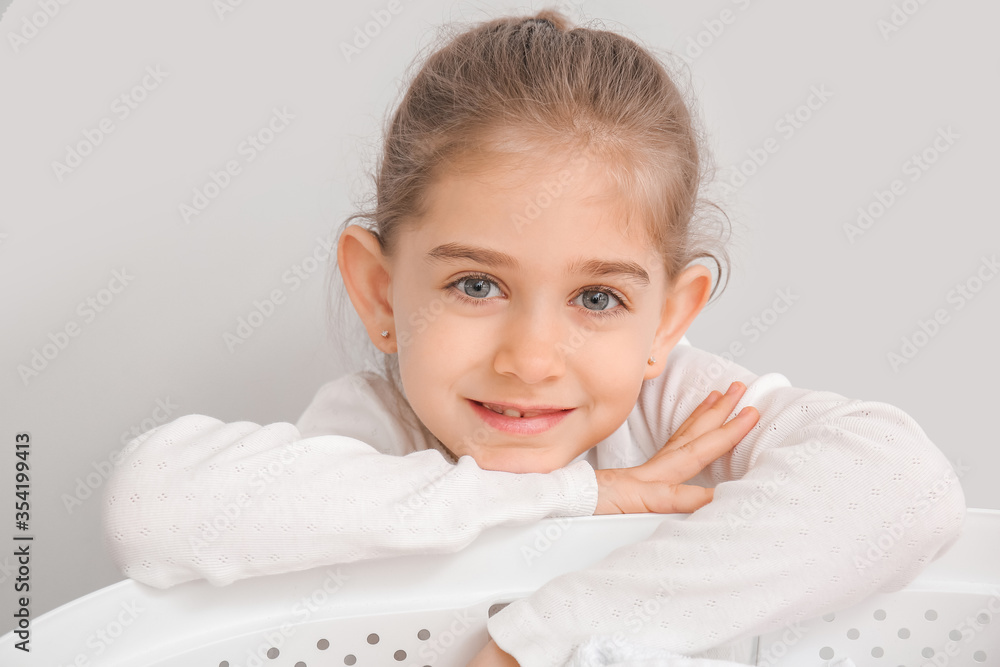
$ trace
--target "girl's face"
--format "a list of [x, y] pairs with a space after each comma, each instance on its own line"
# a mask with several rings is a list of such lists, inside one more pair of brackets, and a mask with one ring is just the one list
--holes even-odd
[[[516, 472], [547, 472], [562, 467], [618, 429], [633, 409], [643, 380], [658, 376], [667, 355], [706, 300], [711, 276], [703, 266], [693, 267], [705, 277], [682, 299], [670, 299], [662, 262], [645, 238], [645, 221], [634, 220], [625, 234], [623, 203], [598, 162], [579, 158], [562, 162], [548, 161], [533, 168], [490, 168], [474, 174], [442, 176], [430, 189], [426, 215], [402, 231], [389, 265], [388, 289], [404, 393], [422, 422], [456, 456], [471, 455], [481, 468]], [[659, 359], [655, 365], [646, 364], [651, 354]]]

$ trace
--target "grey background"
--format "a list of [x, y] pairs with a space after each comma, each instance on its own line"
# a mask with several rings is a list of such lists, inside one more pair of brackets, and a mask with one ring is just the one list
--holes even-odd
[[[13, 533], [14, 434], [32, 434], [32, 607], [34, 616], [122, 578], [104, 552], [99, 530], [100, 472], [129, 429], [155, 425], [158, 402], [172, 406], [170, 418], [196, 412], [228, 421], [295, 421], [320, 385], [349, 368], [333, 341], [360, 347], [327, 325], [323, 270], [316, 271], [295, 290], [281, 278], [354, 209], [352, 199], [364, 193], [380, 121], [410, 61], [448, 19], [478, 20], [527, 6], [508, 2], [401, 1], [402, 9], [350, 63], [339, 48], [389, 3], [246, 2], [220, 19], [209, 1], [146, 4], [104, 0], [66, 5], [16, 52], [9, 39], [40, 6], [17, 0], [0, 21], [2, 215], [0, 219], [0, 297], [5, 318], [0, 376], [0, 489], [5, 489], [4, 534]], [[782, 372], [794, 385], [895, 404], [913, 416], [953, 463], [971, 467], [961, 477], [970, 507], [1000, 508], [998, 437], [994, 425], [1000, 280], [991, 280], [960, 310], [947, 300], [950, 289], [974, 276], [983, 258], [1000, 252], [994, 193], [998, 175], [997, 5], [984, 0], [946, 3], [750, 1], [643, 3], [565, 0], [559, 5], [577, 20], [597, 19], [658, 49], [684, 53], [698, 35], [707, 46], [690, 63], [691, 80], [723, 179], [771, 136], [780, 147], [736, 192], [718, 197], [733, 221], [732, 282], [687, 333], [693, 344], [718, 354], [743, 342], [737, 362], [757, 373]], [[240, 159], [244, 169], [203, 213], [185, 225], [177, 209], [229, 159]], [[104, 117], [112, 118], [116, 129], [60, 183], [51, 166]], [[230, 352], [222, 336], [275, 288], [287, 298], [250, 338]], [[906, 192], [852, 245], [842, 228], [898, 177]], [[251, 164], [242, 160], [236, 147], [284, 105], [296, 118]], [[886, 358], [941, 307], [951, 317], [911, 361], [894, 370]], [[931, 144], [938, 129], [950, 127], [960, 138], [914, 183], [902, 170], [905, 161]], [[118, 120], [110, 105], [157, 65], [169, 75], [126, 119]], [[18, 369], [71, 321], [81, 329], [38, 376], [22, 382]], [[99, 293], [122, 267], [135, 278], [89, 323], [77, 305]], [[833, 93], [789, 139], [775, 125], [806, 101], [814, 85]], [[14, 607], [11, 555], [0, 556], [0, 611], [7, 620]], [[894, 5], [920, 8], [896, 31], [884, 37], [877, 22], [890, 19]], [[767, 312], [780, 289], [797, 297], [788, 311], [771, 321]], [[98, 487], [69, 512], [64, 498], [84, 493], [89, 473]], [[715, 37], [709, 28], [725, 9], [733, 20]], [[752, 318], [767, 318], [764, 332]]]

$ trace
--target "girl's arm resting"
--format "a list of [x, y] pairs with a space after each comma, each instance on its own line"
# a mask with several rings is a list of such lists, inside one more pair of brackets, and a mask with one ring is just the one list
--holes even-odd
[[[527, 598], [513, 602], [487, 622], [491, 638], [524, 667], [562, 666], [577, 645], [594, 635], [689, 655], [854, 605], [876, 592], [895, 592], [914, 579], [923, 567], [957, 540], [965, 515], [965, 496], [949, 462], [908, 414], [889, 404], [848, 400], [836, 394], [795, 389], [778, 373], [757, 378], [737, 367], [742, 372], [719, 380], [717, 390], [738, 379], [749, 387], [733, 413], [750, 404], [758, 409], [762, 418], [733, 452], [714, 461], [707, 472], [716, 484], [713, 501], [686, 517], [667, 517], [651, 538], [614, 552], [595, 567], [558, 577]], [[687, 415], [679, 413], [651, 429], [660, 442]], [[671, 390], [690, 406], [698, 402], [675, 386]]]
[[361, 441], [347, 436], [323, 435], [302, 439], [296, 427], [285, 422], [261, 426], [248, 422], [226, 423], [201, 415], [185, 416], [145, 434], [127, 446], [104, 490], [103, 517], [106, 548], [125, 575], [161, 589], [199, 578], [221, 586], [247, 577], [301, 570], [321, 565], [412, 553], [447, 553], [466, 547], [483, 529], [497, 524], [533, 522], [546, 517], [591, 515], [597, 505], [597, 487], [594, 469], [584, 460], [550, 473], [517, 474], [480, 469], [470, 455], [450, 464], [436, 449], [399, 456], [383, 454]]

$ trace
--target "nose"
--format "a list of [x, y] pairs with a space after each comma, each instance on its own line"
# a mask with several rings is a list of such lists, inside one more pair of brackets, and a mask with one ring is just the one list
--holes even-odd
[[516, 377], [526, 384], [535, 384], [560, 377], [565, 374], [566, 366], [565, 342], [567, 327], [563, 320], [565, 316], [550, 305], [534, 299], [534, 303], [523, 302], [510, 308], [501, 335], [501, 341], [494, 358], [494, 368], [497, 373]]

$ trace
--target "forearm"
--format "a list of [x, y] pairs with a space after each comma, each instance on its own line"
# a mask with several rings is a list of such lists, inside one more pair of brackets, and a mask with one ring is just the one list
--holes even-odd
[[584, 462], [547, 474], [517, 474], [481, 470], [469, 456], [452, 465], [436, 451], [422, 451], [403, 456], [383, 455], [357, 439], [332, 435], [302, 439], [294, 426], [282, 423], [261, 427], [248, 422], [229, 424], [194, 414], [159, 429], [138, 447], [128, 449], [105, 489], [104, 522], [108, 551], [127, 576], [161, 588], [201, 577], [219, 586], [247, 577], [305, 569], [313, 566], [409, 553], [445, 553], [463, 548], [488, 526], [533, 521], [550, 516], [590, 515], [596, 502], [594, 471]]
[[[524, 667], [563, 665], [575, 646], [596, 635], [688, 655], [740, 639], [766, 633], [793, 622], [856, 604], [875, 592], [890, 592], [906, 585], [937, 554], [957, 538], [965, 512], [964, 495], [947, 460], [906, 415], [889, 405], [857, 402], [834, 403], [821, 419], [789, 433], [781, 446], [746, 449], [747, 473], [716, 486], [714, 501], [684, 519], [667, 518], [651, 538], [614, 554], [592, 568], [554, 579], [529, 597], [513, 603], [489, 620], [490, 637]], [[868, 557], [872, 545], [878, 545], [876, 558]]]

